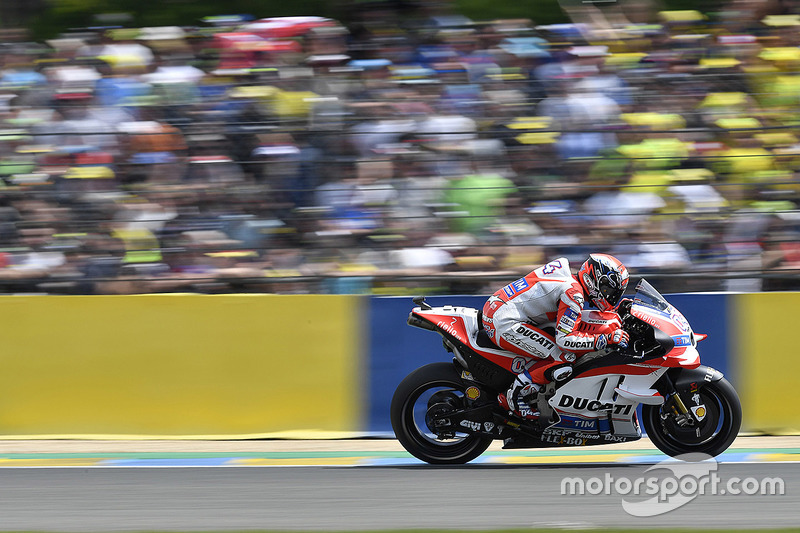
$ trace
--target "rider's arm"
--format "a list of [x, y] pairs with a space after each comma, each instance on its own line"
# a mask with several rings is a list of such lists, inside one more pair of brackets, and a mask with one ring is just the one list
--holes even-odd
[[615, 343], [620, 343], [619, 335], [615, 336], [613, 331], [609, 334], [594, 334], [581, 327], [581, 317], [584, 301], [584, 296], [577, 282], [563, 293], [560, 300], [556, 321], [556, 343], [562, 350], [579, 354], [605, 349], [610, 342]]

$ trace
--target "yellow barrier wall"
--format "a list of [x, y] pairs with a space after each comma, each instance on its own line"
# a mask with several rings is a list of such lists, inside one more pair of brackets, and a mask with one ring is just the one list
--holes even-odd
[[329, 432], [354, 431], [361, 427], [361, 385], [357, 323], [358, 298], [341, 296], [213, 295], [145, 295], [137, 296], [0, 296], [2, 353], [0, 371], [0, 435], [157, 435], [172, 436], [203, 435], [236, 436], [305, 430]]
[[761, 293], [757, 294], [737, 295], [734, 300], [733, 322], [730, 329], [733, 333], [737, 368], [737, 387], [741, 398], [743, 411], [743, 429], [779, 433], [797, 433], [800, 429], [800, 410], [798, 403], [800, 388], [800, 352], [797, 317], [797, 310], [800, 305], [800, 293]]

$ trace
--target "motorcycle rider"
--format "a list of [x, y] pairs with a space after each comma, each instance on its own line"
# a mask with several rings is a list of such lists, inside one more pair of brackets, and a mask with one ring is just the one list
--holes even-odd
[[599, 311], [613, 311], [620, 302], [629, 280], [628, 271], [620, 261], [611, 255], [597, 253], [590, 255], [573, 277], [567, 258], [559, 257], [495, 292], [483, 306], [482, 319], [484, 328], [493, 342], [501, 348], [523, 356], [512, 365], [517, 376], [505, 396], [501, 394], [498, 399], [503, 407], [525, 418], [533, 418], [539, 415], [535, 405], [536, 396], [542, 386], [551, 381], [563, 381], [571, 376], [573, 363], [579, 356], [615, 345], [626, 348], [629, 337], [620, 324], [613, 323], [609, 333], [595, 334], [581, 331], [581, 315], [586, 297]]

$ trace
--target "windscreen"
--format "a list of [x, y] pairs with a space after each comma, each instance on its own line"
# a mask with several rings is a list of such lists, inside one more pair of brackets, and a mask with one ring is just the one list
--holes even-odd
[[658, 291], [649, 284], [646, 280], [642, 279], [637, 285], [634, 300], [634, 304], [642, 305], [663, 312], [669, 312], [671, 306]]

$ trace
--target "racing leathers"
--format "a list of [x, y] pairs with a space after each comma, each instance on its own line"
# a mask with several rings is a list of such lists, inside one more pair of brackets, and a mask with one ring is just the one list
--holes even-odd
[[584, 305], [584, 292], [582, 286], [572, 275], [568, 261], [563, 257], [552, 261], [495, 292], [484, 305], [482, 313], [483, 326], [490, 337], [499, 347], [530, 359], [513, 384], [504, 398], [500, 398], [501, 405], [505, 399], [510, 411], [526, 406], [520, 400], [528, 401], [545, 383], [569, 378], [571, 374], [571, 364], [580, 356], [586, 353], [605, 349], [610, 344], [625, 345], [629, 336], [620, 327], [607, 334], [594, 334], [581, 331], [581, 315]]

